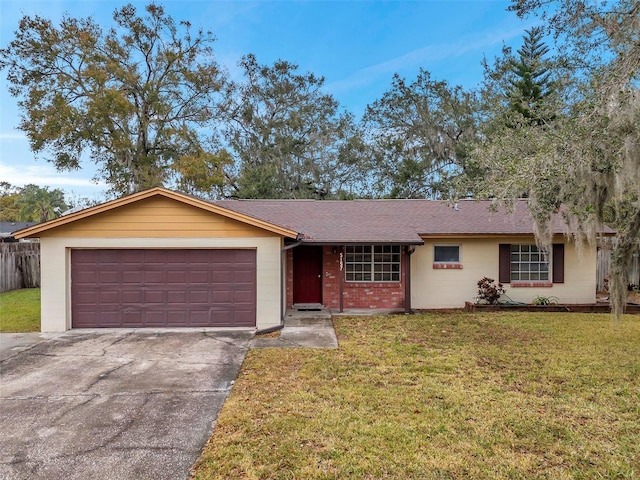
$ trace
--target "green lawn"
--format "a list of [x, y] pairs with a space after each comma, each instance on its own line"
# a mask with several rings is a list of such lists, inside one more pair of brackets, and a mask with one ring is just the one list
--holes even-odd
[[31, 289], [23, 289], [0, 293], [0, 332], [36, 332], [40, 331], [40, 289], [33, 288]]
[[585, 314], [495, 313], [454, 313], [402, 316], [337, 318], [335, 322], [340, 344], [339, 350], [265, 349], [250, 351], [230, 396], [221, 413], [213, 435], [193, 472], [194, 479], [596, 479], [640, 479], [640, 317], [627, 315], [617, 322], [608, 315]]

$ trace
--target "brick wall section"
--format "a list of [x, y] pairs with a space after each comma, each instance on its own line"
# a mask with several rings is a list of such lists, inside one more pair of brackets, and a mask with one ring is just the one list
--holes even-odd
[[[345, 282], [344, 287], [343, 305], [345, 309], [354, 308], [382, 308], [387, 309], [404, 308], [405, 289], [404, 280], [404, 250], [402, 256], [401, 282], [395, 282], [376, 283], [366, 282], [361, 283]], [[340, 303], [340, 275], [344, 273], [340, 271], [340, 253], [332, 254], [332, 247], [323, 247], [323, 304], [331, 309], [338, 310]]]
[[[323, 247], [323, 303], [326, 307], [338, 311], [340, 303], [340, 273], [339, 269], [340, 257], [339, 253], [332, 253], [333, 251], [333, 247]], [[340, 251], [340, 247], [337, 247], [338, 252]]]
[[[374, 283], [368, 282], [358, 283], [344, 282], [343, 308], [347, 309], [353, 308], [390, 309], [404, 308], [405, 292], [405, 252], [402, 248], [401, 282]], [[329, 246], [323, 246], [323, 268], [322, 275], [323, 279], [322, 298], [323, 305], [337, 311], [340, 305], [340, 253], [332, 253], [333, 247]], [[293, 252], [289, 249], [286, 253], [286, 304], [289, 309], [293, 304]]]

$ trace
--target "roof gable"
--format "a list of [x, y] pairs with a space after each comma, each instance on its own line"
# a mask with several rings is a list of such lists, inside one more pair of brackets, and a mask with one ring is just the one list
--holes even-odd
[[63, 216], [56, 219], [21, 230], [15, 234], [16, 238], [78, 235], [79, 236], [122, 237], [134, 236], [151, 237], [176, 236], [262, 236], [272, 234], [297, 239], [298, 233], [289, 229], [238, 212], [230, 211], [208, 202], [162, 188], [155, 188]]

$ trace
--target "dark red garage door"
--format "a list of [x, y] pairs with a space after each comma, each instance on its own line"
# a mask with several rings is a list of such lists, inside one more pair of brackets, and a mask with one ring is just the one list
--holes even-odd
[[256, 250], [167, 250], [105, 249], [101, 250], [71, 250], [71, 261], [72, 327], [77, 328], [120, 327], [211, 327], [256, 326]]

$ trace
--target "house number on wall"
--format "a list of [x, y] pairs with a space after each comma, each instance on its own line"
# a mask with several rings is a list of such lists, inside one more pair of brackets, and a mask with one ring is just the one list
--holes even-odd
[[343, 271], [343, 254], [341, 251], [340, 256], [340, 271]]

